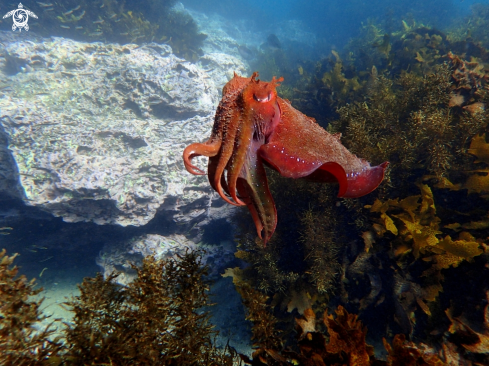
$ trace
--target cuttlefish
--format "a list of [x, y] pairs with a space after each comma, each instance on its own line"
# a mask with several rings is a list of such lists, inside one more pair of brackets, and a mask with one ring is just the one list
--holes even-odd
[[[204, 143], [194, 143], [186, 147], [183, 153], [185, 167], [191, 173], [197, 175], [207, 174], [211, 186], [227, 203], [238, 206], [247, 206], [252, 216], [259, 236], [265, 245], [274, 233], [277, 223], [277, 211], [269, 189], [264, 165], [266, 165], [279, 172], [282, 176], [290, 178], [306, 178], [314, 181], [339, 183], [338, 196], [351, 198], [360, 197], [373, 191], [382, 181], [388, 162], [371, 167], [369, 163], [349, 152], [340, 142], [340, 134], [330, 134], [309, 117], [292, 107], [289, 101], [278, 97], [276, 89], [284, 79], [275, 77], [269, 82], [259, 81], [257, 71], [249, 79], [236, 74], [223, 88], [223, 97], [217, 109], [210, 138]], [[207, 173], [191, 163], [196, 156], [205, 156], [209, 158]]]

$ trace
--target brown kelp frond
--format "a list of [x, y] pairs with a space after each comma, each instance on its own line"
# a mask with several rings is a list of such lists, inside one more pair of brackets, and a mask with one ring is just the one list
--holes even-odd
[[216, 364], [223, 365], [232, 364], [232, 356], [219, 351], [213, 346], [212, 339], [216, 333], [209, 323], [209, 312], [201, 311], [202, 307], [211, 305], [208, 298], [208, 285], [203, 278], [207, 271], [200, 261], [200, 254], [190, 251], [176, 259], [165, 259], [157, 260], [153, 257], [146, 257], [141, 268], [134, 266], [137, 273], [137, 279], [125, 288], [121, 288], [113, 282], [117, 274], [111, 276], [105, 280], [99, 275], [93, 279], [85, 279], [80, 288], [81, 295], [73, 298], [65, 305], [75, 312], [74, 324], [66, 330], [69, 347], [68, 356], [71, 364], [112, 364], [127, 365], [136, 363], [150, 365], [172, 365], [177, 364], [200, 365]]
[[476, 135], [471, 141], [470, 146], [467, 150], [468, 153], [476, 157], [475, 163], [476, 165], [473, 170], [467, 170], [462, 173], [465, 175], [465, 181], [455, 184], [454, 184], [447, 180], [443, 183], [443, 187], [456, 191], [463, 189], [467, 190], [468, 194], [474, 193], [479, 194], [482, 198], [489, 199], [489, 144], [486, 140], [486, 134], [481, 135]]
[[326, 72], [322, 75], [321, 80], [325, 88], [327, 88], [337, 95], [338, 100], [348, 100], [353, 97], [353, 95], [364, 87], [365, 81], [362, 83], [359, 81], [358, 76], [348, 77], [345, 74], [345, 69], [344, 64], [339, 55], [336, 51], [332, 51], [334, 58], [334, 64], [331, 70]]
[[[410, 196], [401, 200], [397, 199], [383, 202], [378, 200], [370, 207], [371, 211], [381, 215], [374, 226], [377, 236], [395, 237], [391, 242], [393, 254], [397, 259], [398, 265], [405, 268], [410, 261], [406, 256], [411, 254], [415, 260], [419, 258], [431, 265], [422, 274], [426, 283], [422, 286], [398, 275], [396, 282], [399, 288], [398, 295], [406, 300], [416, 303], [426, 314], [431, 315], [429, 308], [425, 302], [433, 302], [442, 288], [439, 281], [443, 280], [442, 270], [458, 266], [464, 261], [469, 261], [483, 253], [480, 243], [468, 232], [460, 232], [458, 239], [454, 239], [442, 231], [441, 220], [436, 214], [436, 208], [432, 191], [428, 185], [420, 185], [421, 195]], [[406, 295], [412, 296], [410, 301]]]
[[[485, 305], [483, 330], [479, 332], [475, 331], [467, 324], [468, 322], [463, 317], [455, 317], [453, 313], [452, 309], [447, 309], [446, 314], [451, 323], [449, 330], [450, 335], [449, 340], [459, 347], [459, 351], [460, 357], [466, 358], [473, 358], [475, 355], [479, 364], [485, 364], [489, 362], [489, 305]], [[489, 300], [489, 290], [486, 294], [486, 299]]]
[[388, 354], [388, 360], [384, 361], [376, 358], [373, 347], [366, 342], [367, 329], [358, 319], [357, 315], [349, 313], [341, 305], [335, 310], [336, 316], [324, 313], [323, 321], [327, 330], [327, 334], [320, 330], [320, 325], [313, 310], [307, 308], [302, 317], [296, 319], [296, 326], [298, 334], [297, 346], [280, 351], [266, 351], [261, 348], [261, 352], [254, 352], [252, 360], [243, 356], [246, 363], [254, 365], [304, 365], [311, 366], [318, 365], [379, 366], [383, 365], [387, 366], [414, 365], [439, 366], [444, 364], [434, 350], [423, 344], [417, 344], [407, 341], [403, 335], [395, 335], [391, 346], [384, 338], [384, 344]]
[[40, 293], [42, 289], [35, 289], [35, 280], [28, 281], [24, 275], [18, 275], [19, 268], [12, 264], [17, 255], [8, 256], [4, 248], [0, 253], [0, 363], [7, 365], [40, 365], [48, 359], [52, 361], [51, 365], [57, 365], [61, 364], [60, 352], [63, 346], [57, 339], [49, 340], [54, 332], [49, 326], [37, 331], [36, 326], [48, 317], [41, 314], [40, 307], [44, 300], [31, 300], [30, 298]]
[[412, 342], [406, 341], [406, 336], [399, 334], [392, 339], [392, 346], [384, 339], [384, 345], [388, 353], [388, 364], [395, 366], [410, 365], [442, 366], [446, 365], [434, 351], [425, 345], [417, 345]]
[[368, 364], [373, 355], [373, 347], [366, 344], [366, 336], [367, 330], [358, 319], [358, 315], [350, 314], [341, 306], [336, 309], [336, 318], [332, 315], [324, 314], [324, 322], [327, 328], [329, 335], [329, 342], [326, 347], [326, 351], [331, 354], [337, 354], [339, 357], [343, 353], [347, 354], [349, 359], [348, 364], [355, 365], [359, 365]]
[[246, 320], [252, 322], [252, 336], [254, 352], [253, 353], [253, 359], [261, 360], [264, 364], [268, 364], [267, 362], [278, 358], [278, 361], [283, 360], [279, 355], [283, 347], [283, 341], [281, 338], [281, 332], [277, 327], [277, 320], [272, 313], [269, 303], [269, 298], [261, 292], [254, 289], [247, 284], [238, 282], [236, 287], [242, 298], [243, 303], [247, 310]]
[[428, 185], [420, 185], [421, 195], [407, 197], [402, 200], [391, 200], [384, 202], [377, 200], [370, 208], [372, 212], [380, 213], [380, 229], [376, 232], [381, 236], [388, 231], [398, 237], [400, 241], [393, 247], [397, 256], [406, 253], [407, 243], [416, 259], [423, 255], [425, 261], [440, 260], [440, 264], [447, 261], [440, 259], [443, 257], [455, 266], [463, 260], [467, 260], [479, 255], [483, 252], [473, 237], [468, 233], [461, 232], [458, 240], [453, 241], [447, 234], [443, 239], [440, 224], [441, 220], [436, 215], [436, 209], [432, 191]]

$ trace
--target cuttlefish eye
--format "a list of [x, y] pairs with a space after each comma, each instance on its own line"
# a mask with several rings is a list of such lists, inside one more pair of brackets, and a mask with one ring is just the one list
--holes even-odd
[[272, 98], [272, 92], [269, 92], [267, 96], [262, 97], [255, 94], [253, 94], [253, 96], [254, 100], [258, 102], [263, 103], [269, 102]]

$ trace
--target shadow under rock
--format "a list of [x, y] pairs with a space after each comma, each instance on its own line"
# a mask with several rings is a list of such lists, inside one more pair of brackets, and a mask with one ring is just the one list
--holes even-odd
[[35, 207], [27, 206], [20, 200], [0, 194], [0, 241], [0, 250], [5, 248], [8, 254], [19, 253], [15, 263], [21, 268], [21, 273], [30, 278], [46, 279], [53, 272], [65, 272], [81, 278], [95, 275], [100, 269], [94, 260], [106, 243], [121, 243], [144, 234], [152, 234], [167, 235], [175, 232], [174, 223], [170, 222], [165, 214], [158, 214], [146, 225], [141, 227], [112, 225], [99, 225], [89, 222], [67, 223], [62, 218], [53, 216]]

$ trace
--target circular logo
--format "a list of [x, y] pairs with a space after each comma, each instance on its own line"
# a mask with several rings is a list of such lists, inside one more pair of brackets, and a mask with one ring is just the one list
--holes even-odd
[[13, 22], [15, 26], [19, 28], [23, 28], [27, 25], [28, 19], [28, 14], [26, 10], [21, 8], [18, 9], [17, 8], [13, 14]]
[[28, 24], [29, 15], [34, 18], [37, 18], [36, 14], [28, 10], [23, 8], [23, 4], [19, 3], [18, 8], [9, 12], [3, 16], [3, 19], [12, 16], [13, 22], [12, 30], [14, 31], [18, 28], [20, 32], [21, 31], [23, 27], [28, 32], [29, 28]]

